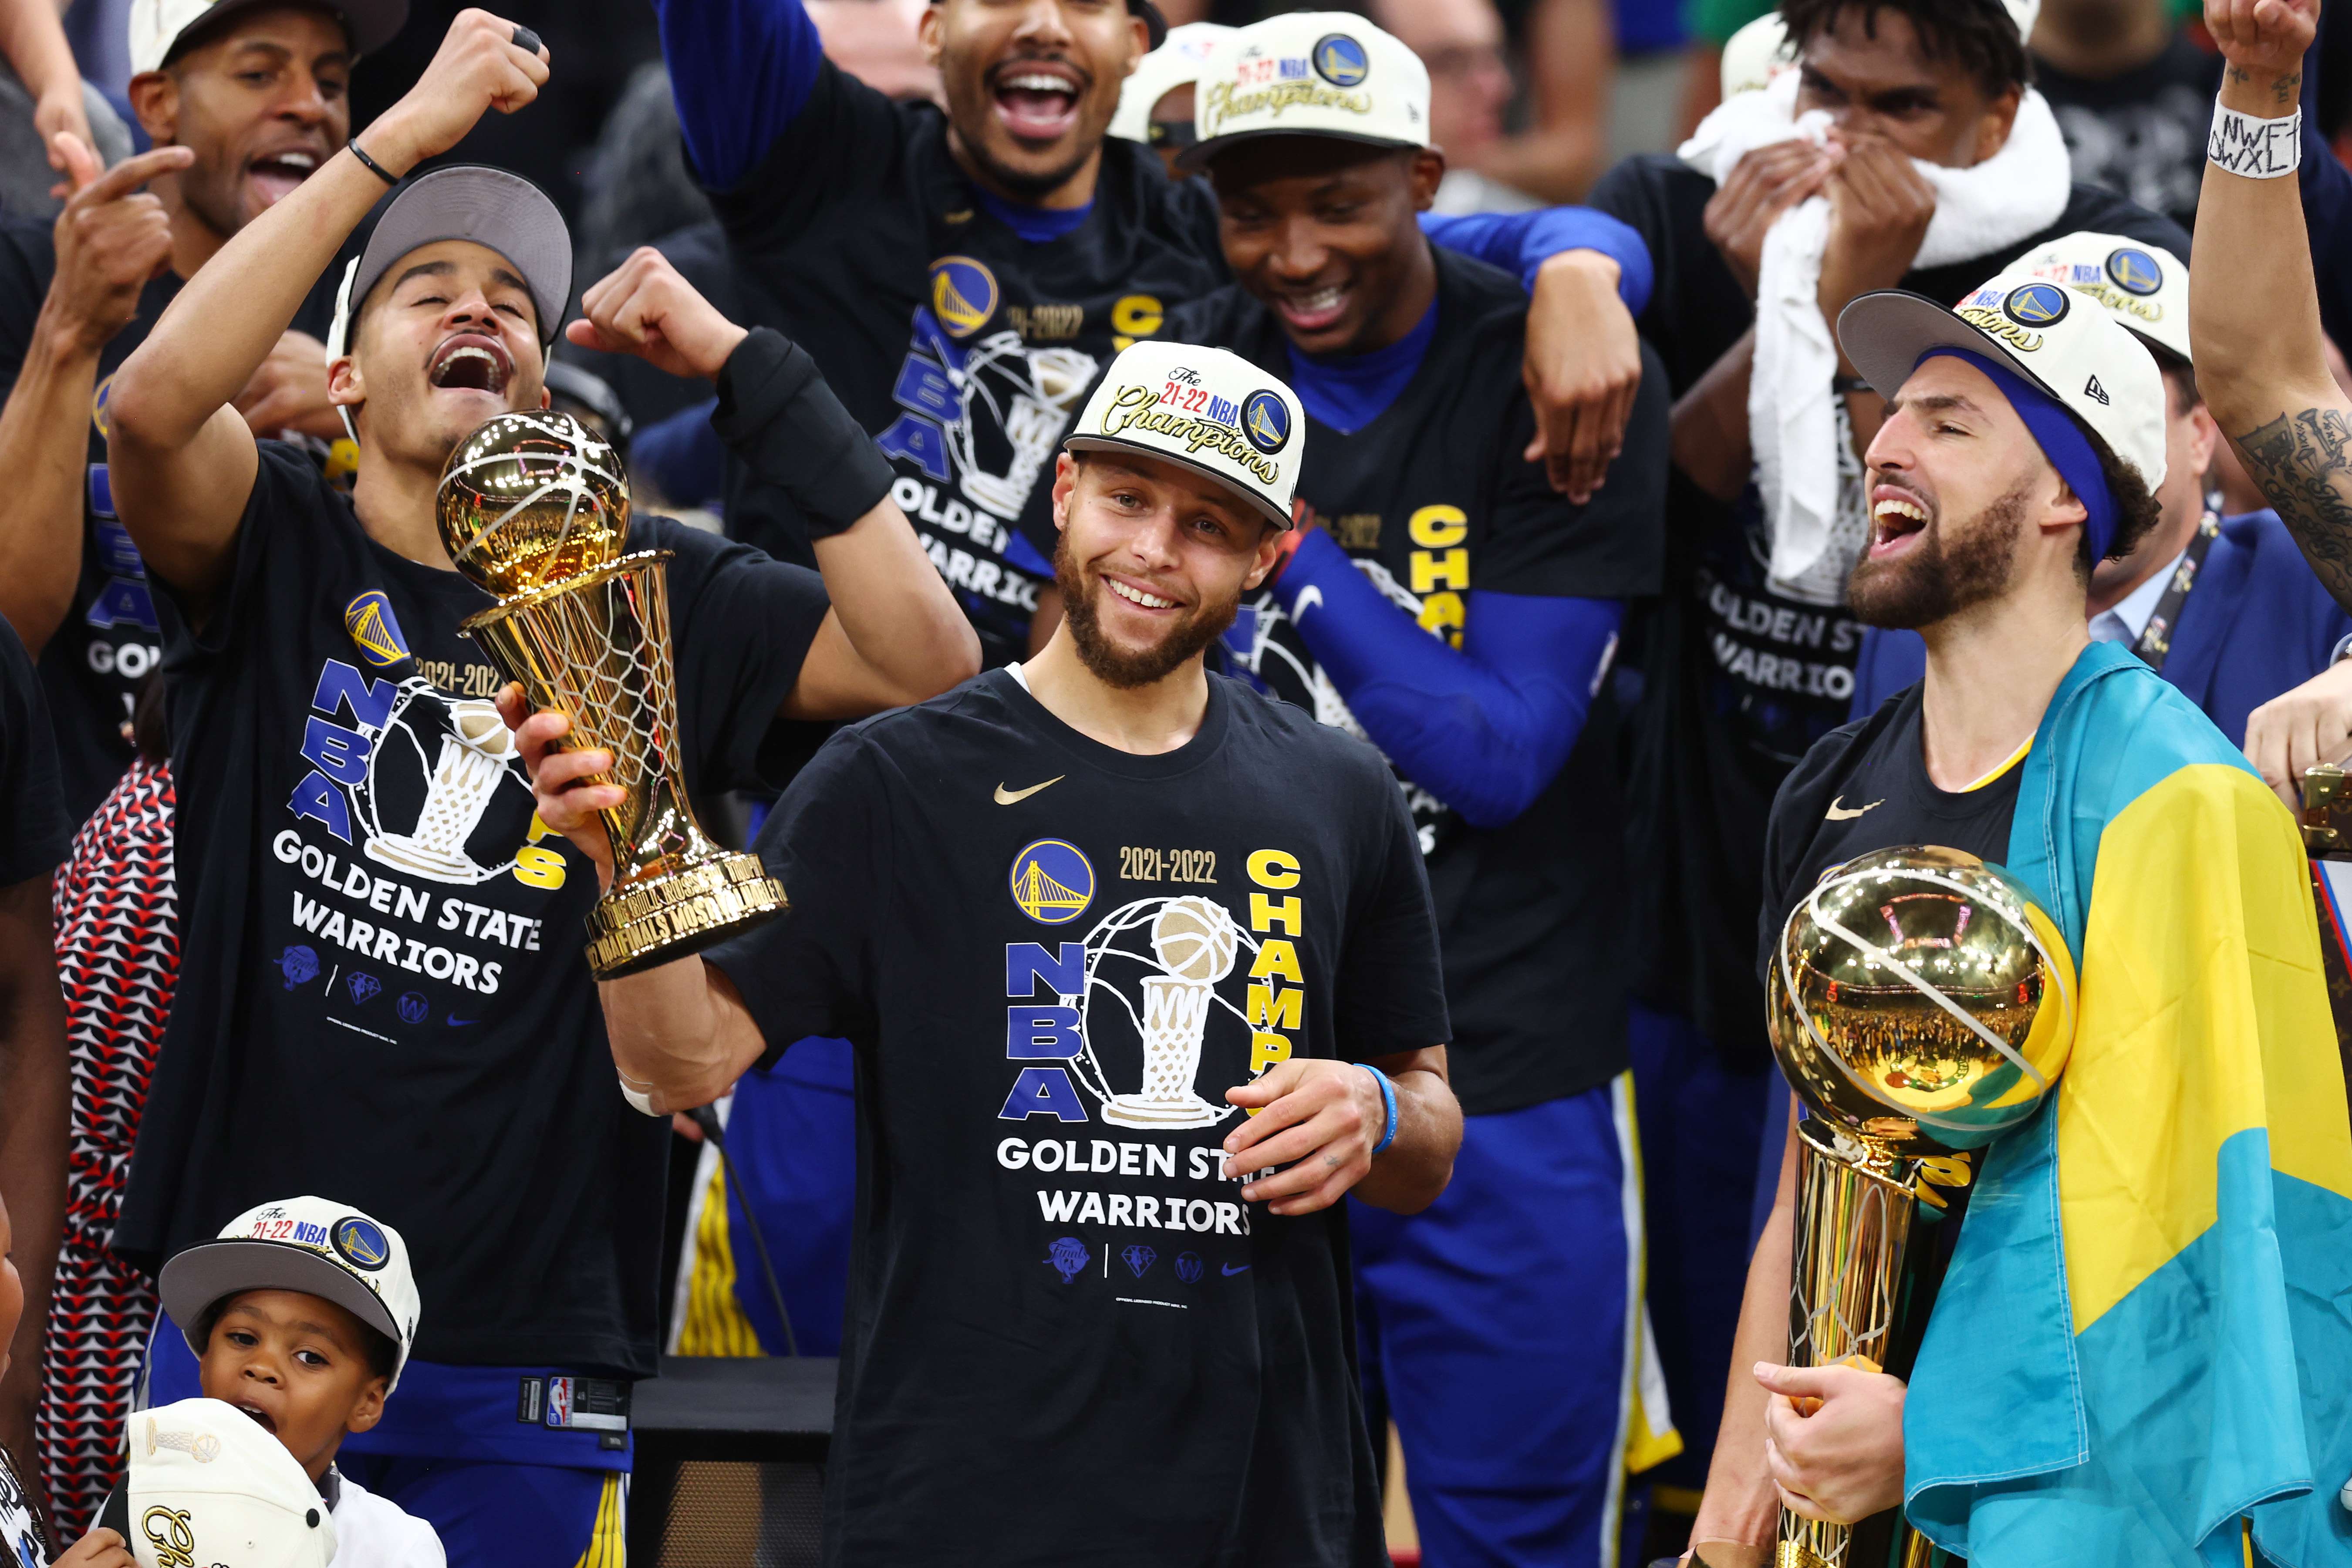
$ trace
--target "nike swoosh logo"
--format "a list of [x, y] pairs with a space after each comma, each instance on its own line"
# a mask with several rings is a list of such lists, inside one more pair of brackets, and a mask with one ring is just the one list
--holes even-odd
[[1056, 775], [1055, 777], [1018, 791], [1008, 790], [1002, 783], [995, 788], [993, 797], [997, 805], [1007, 805], [1016, 804], [1061, 781], [1066, 775]]
[[458, 1019], [453, 1015], [446, 1016], [446, 1025], [453, 1027], [472, 1026], [480, 1023], [481, 1019]]
[[1227, 1264], [1222, 1266], [1222, 1271], [1224, 1277], [1231, 1277], [1248, 1270], [1253, 1266], [1244, 1265], [1237, 1267]]
[[1294, 624], [1301, 622], [1309, 608], [1321, 606], [1325, 599], [1318, 585], [1308, 585], [1299, 593], [1291, 612], [1291, 618]]
[[1859, 817], [1879, 805], [1884, 804], [1884, 800], [1874, 801], [1855, 808], [1843, 808], [1841, 795], [1834, 799], [1825, 813], [1825, 820], [1837, 821], [1847, 820]]

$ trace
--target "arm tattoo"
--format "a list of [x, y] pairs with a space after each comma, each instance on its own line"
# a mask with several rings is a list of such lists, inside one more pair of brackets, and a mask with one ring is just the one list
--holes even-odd
[[2284, 416], [2234, 438], [2251, 476], [2290, 528], [2309, 563], [2338, 603], [2352, 607], [2352, 422], [2341, 407], [2309, 407], [2298, 414]]

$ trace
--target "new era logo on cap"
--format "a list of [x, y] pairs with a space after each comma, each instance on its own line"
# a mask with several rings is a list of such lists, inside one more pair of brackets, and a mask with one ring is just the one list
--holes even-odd
[[1303, 412], [1290, 387], [1244, 358], [1224, 350], [1155, 341], [1136, 343], [1118, 355], [1091, 396], [1066, 446], [1071, 451], [1132, 451], [1176, 462], [1220, 482], [1279, 526], [1286, 527], [1303, 451]]
[[2085, 384], [2084, 392], [2086, 395], [2104, 406], [2111, 405], [2111, 399], [2105, 391], [2101, 387], [2097, 376], [2094, 374]]
[[1296, 13], [1276, 16], [1242, 29], [1216, 46], [1202, 67], [1196, 83], [1196, 144], [1182, 155], [1184, 167], [1197, 167], [1244, 138], [1279, 134], [1318, 135], [1397, 147], [1429, 147], [1430, 89], [1427, 68], [1411, 48], [1360, 16], [1343, 13]]

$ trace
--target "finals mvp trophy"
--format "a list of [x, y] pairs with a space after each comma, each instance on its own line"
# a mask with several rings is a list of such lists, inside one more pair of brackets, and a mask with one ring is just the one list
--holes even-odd
[[520, 682], [533, 709], [559, 709], [572, 720], [572, 746], [608, 749], [614, 765], [592, 782], [620, 784], [627, 797], [621, 807], [603, 813], [614, 859], [612, 887], [590, 912], [587, 960], [597, 979], [611, 979], [680, 957], [769, 920], [787, 907], [783, 890], [755, 857], [729, 850], [703, 832], [688, 806], [683, 783], [664, 551], [623, 553], [630, 501], [621, 462], [613, 448], [564, 415], [532, 410], [497, 416], [460, 442], [446, 464], [437, 492], [438, 534], [457, 569], [499, 601], [461, 625], [508, 679]]
[[[2032, 1115], [2064, 1066], [2074, 1038], [2075, 970], [2062, 932], [2008, 874], [1956, 849], [1907, 846], [1864, 855], [1828, 872], [1787, 920], [1767, 983], [1770, 1039], [1782, 1069], [1811, 1114], [1799, 1124], [1799, 1183], [1792, 1256], [1789, 1364], [1906, 1371], [1927, 1305], [1905, 1299], [1902, 1265], [1917, 1203], [1943, 1204], [1920, 1184], [1925, 1166], [1983, 1146]], [[1849, 1524], [1811, 1521], [1783, 1509], [1773, 1561], [1776, 1568], [1905, 1568], [1928, 1562], [1931, 1547], [1902, 1523], [1899, 1510]]]

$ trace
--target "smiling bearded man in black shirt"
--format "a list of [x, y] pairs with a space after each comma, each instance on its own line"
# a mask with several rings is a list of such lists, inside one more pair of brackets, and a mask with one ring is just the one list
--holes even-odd
[[[427, 1314], [399, 1413], [352, 1445], [363, 1481], [435, 1523], [458, 1562], [568, 1568], [618, 1522], [627, 1379], [651, 1373], [667, 1131], [633, 1115], [615, 1091], [582, 942], [594, 879], [533, 814], [513, 742], [491, 703], [499, 680], [458, 624], [494, 601], [448, 565], [434, 500], [452, 446], [493, 415], [544, 405], [543, 363], [571, 286], [571, 241], [548, 198], [510, 174], [458, 166], [415, 181], [387, 208], [342, 286], [329, 383], [359, 442], [357, 484], [345, 499], [290, 448], [256, 440], [229, 402], [386, 180], [457, 142], [488, 108], [528, 104], [550, 68], [509, 23], [468, 10], [412, 93], [230, 243], [194, 278], [115, 380], [112, 459], [121, 517], [173, 605], [172, 714], [184, 942], [181, 980], [142, 1127], [115, 1245], [150, 1263], [276, 1193], [335, 1192], [408, 1235]], [[685, 779], [697, 793], [754, 784], [775, 717], [849, 718], [935, 693], [977, 668], [976, 641], [887, 496], [888, 473], [794, 347], [728, 323], [650, 251], [591, 289], [574, 342], [641, 353], [669, 373], [717, 378], [719, 433], [749, 465], [791, 484], [824, 527], [818, 575], [657, 517], [632, 521], [628, 547], [667, 550]], [[158, 1393], [193, 1371], [165, 1327], [150, 1361]]]
[[[1405, 804], [1376, 752], [1297, 709], [1203, 671], [1203, 652], [1276, 562], [1306, 439], [1298, 402], [1281, 380], [1224, 351], [1160, 342], [1126, 350], [1087, 405], [1056, 468], [1057, 574], [1071, 612], [1033, 659], [835, 736], [783, 796], [759, 845], [793, 908], [759, 933], [601, 987], [621, 1080], [648, 1112], [703, 1103], [803, 1036], [846, 1036], [858, 1053], [859, 1200], [824, 1536], [828, 1563], [964, 1563], [1373, 1568], [1385, 1563], [1377, 1482], [1358, 1386], [1343, 1194], [1404, 1213], [1425, 1208], [1445, 1186], [1462, 1127], [1445, 1074], [1446, 1013], [1427, 885]], [[603, 752], [549, 752], [567, 721], [514, 703], [543, 819], [604, 864]]]
[[[1220, 201], [1223, 255], [1239, 282], [1172, 314], [1171, 337], [1229, 348], [1297, 388], [1307, 417], [1296, 529], [1271, 586], [1250, 595], [1226, 648], [1239, 672], [1325, 722], [1368, 737], [1388, 756], [1413, 820], [1439, 919], [1450, 1016], [1449, 1076], [1466, 1118], [1464, 1146], [1444, 1197], [1414, 1217], [1350, 1205], [1370, 1398], [1397, 1421], [1424, 1557], [1435, 1568], [1473, 1561], [1598, 1566], [1613, 1559], [1626, 1476], [1673, 1450], [1666, 1411], [1639, 1393], [1642, 1247], [1622, 985], [1623, 824], [1603, 684], [1625, 601], [1657, 591], [1668, 401], [1654, 355], [1607, 485], [1580, 507], [1557, 493], [1527, 451], [1535, 419], [1520, 378], [1528, 301], [1509, 275], [1433, 246], [1416, 224], [1446, 166], [1429, 141], [1430, 78], [1400, 40], [1353, 17], [1272, 17], [1223, 41], [1197, 84], [1199, 142], [1183, 160], [1207, 167]], [[1317, 56], [1353, 51], [1358, 88], [1293, 103], [1262, 88], [1314, 73]]]

